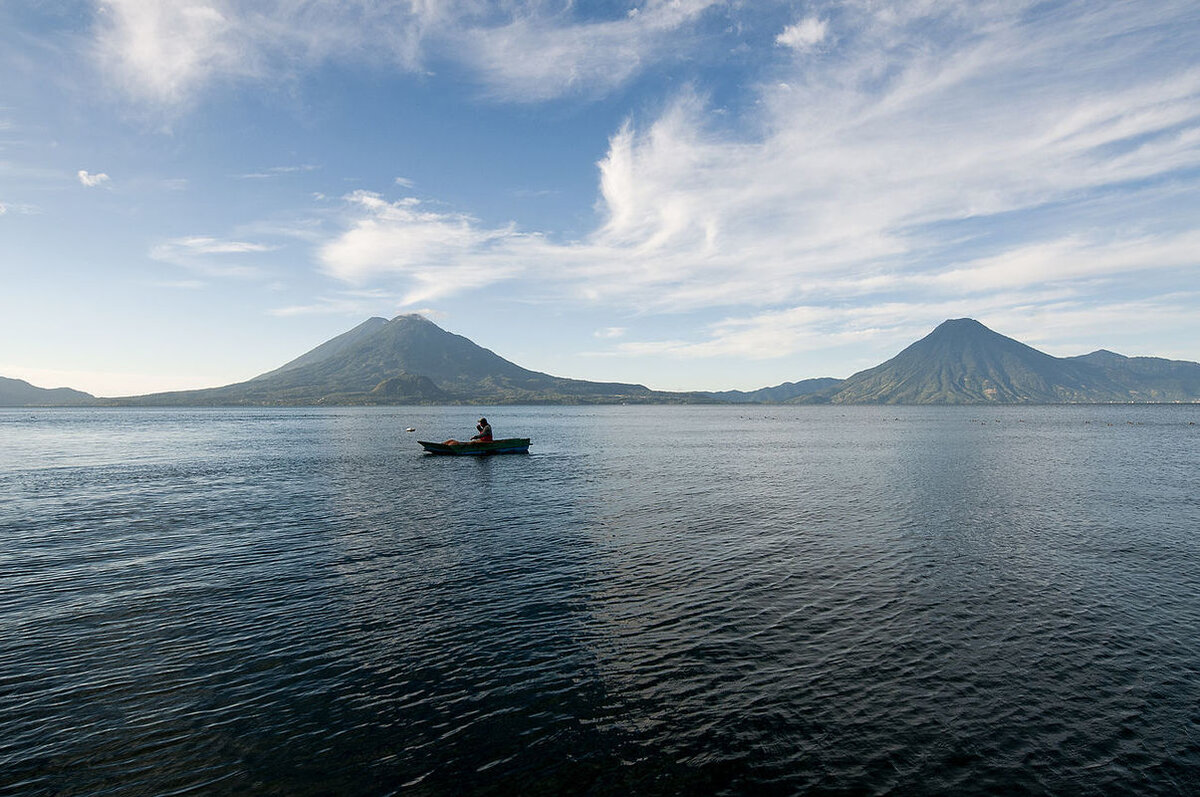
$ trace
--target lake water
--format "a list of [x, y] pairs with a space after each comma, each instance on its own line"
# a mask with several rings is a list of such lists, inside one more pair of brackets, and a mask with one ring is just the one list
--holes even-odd
[[0, 793], [28, 794], [403, 794], [1014, 793], [1196, 794], [1200, 789], [1200, 406], [976, 408], [706, 407], [486, 408], [498, 436], [532, 436], [531, 454], [478, 459], [425, 456], [415, 440], [469, 436], [479, 408], [0, 411]]

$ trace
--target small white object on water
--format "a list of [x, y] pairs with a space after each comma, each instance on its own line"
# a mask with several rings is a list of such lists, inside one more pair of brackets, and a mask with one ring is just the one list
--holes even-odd
[[415, 428], [413, 427], [409, 427], [404, 431], [409, 432], [414, 432], [415, 430]]

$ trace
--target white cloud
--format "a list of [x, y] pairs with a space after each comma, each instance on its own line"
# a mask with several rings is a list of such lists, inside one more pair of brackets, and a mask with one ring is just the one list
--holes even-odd
[[407, 305], [442, 297], [513, 277], [521, 270], [515, 253], [530, 240], [511, 227], [487, 229], [470, 216], [423, 209], [421, 201], [411, 198], [389, 202], [373, 192], [357, 191], [347, 196], [348, 229], [320, 248], [319, 259], [328, 275], [353, 284], [361, 284], [380, 277], [408, 285], [401, 303]]
[[204, 236], [192, 236], [173, 239], [158, 247], [153, 251], [162, 252], [173, 250], [178, 251], [185, 251], [197, 254], [236, 254], [273, 251], [277, 246], [248, 242], [222, 240]]
[[871, 339], [896, 337], [911, 340], [913, 335], [928, 332], [926, 318], [953, 314], [956, 305], [906, 304], [889, 301], [870, 307], [807, 305], [771, 311], [743, 318], [727, 318], [707, 327], [707, 339], [700, 341], [631, 341], [619, 344], [615, 351], [626, 356], [666, 355], [677, 358], [694, 359], [725, 357], [755, 359], [778, 359], [802, 352], [823, 350]]
[[[1185, 58], [1135, 70], [1132, 61], [1169, 27], [1171, 7], [1160, 8], [1161, 20], [1127, 9], [1025, 22], [1019, 9], [998, 5], [950, 43], [924, 48], [889, 15], [862, 20], [856, 55], [784, 88], [763, 88], [766, 111], [761, 138], [737, 139], [714, 133], [703, 99], [685, 94], [644, 131], [627, 126], [613, 136], [601, 169], [601, 209], [608, 221], [589, 241], [602, 253], [584, 273], [589, 295], [670, 310], [739, 304], [767, 306], [818, 293], [848, 296], [918, 287], [910, 277], [936, 267], [965, 220], [990, 217], [1003, 233], [991, 244], [992, 256], [948, 272], [938, 281], [941, 289], [970, 291], [973, 278], [992, 287], [1127, 271], [1135, 255], [1144, 268], [1197, 264], [1188, 238], [1173, 242], [1170, 228], [1129, 236], [1121, 251], [1065, 263], [1044, 255], [1023, 269], [1024, 280], [1008, 264], [1008, 252], [1027, 260], [1030, 233], [1004, 219], [1008, 213], [1037, 212], [1051, 204], [1073, 205], [1200, 166], [1200, 74]], [[1137, 40], [1103, 49], [1095, 42], [1123, 35]]]
[[281, 166], [271, 167], [263, 171], [238, 175], [238, 179], [271, 179], [282, 175], [314, 171], [319, 167], [309, 164], [301, 164], [303, 165]]
[[105, 173], [92, 174], [85, 170], [78, 170], [77, 177], [80, 183], [86, 187], [96, 187], [101, 185], [110, 181], [110, 177]]
[[380, 61], [406, 71], [423, 72], [426, 59], [449, 58], [475, 67], [479, 78], [495, 96], [525, 101], [546, 99], [566, 93], [604, 91], [620, 85], [651, 63], [680, 54], [679, 33], [719, 0], [649, 0], [638, 12], [606, 21], [576, 21], [557, 4], [538, 2], [492, 5], [470, 0], [416, 0], [402, 4], [357, 0], [326, 4], [286, 0], [186, 0], [172, 4], [150, 0], [97, 0], [100, 10], [94, 34], [98, 63], [130, 94], [168, 107], [182, 105], [214, 79], [286, 80], [299, 69], [329, 61]]
[[1200, 266], [1200, 231], [1188, 231], [1167, 236], [1137, 236], [1125, 238], [1103, 235], [1084, 236], [1075, 234], [1063, 238], [1011, 248], [999, 254], [967, 262], [940, 273], [913, 276], [913, 282], [960, 295], [1114, 275], [1131, 275], [1139, 271]]
[[380, 314], [382, 308], [400, 308], [400, 297], [393, 292], [381, 289], [368, 289], [366, 290], [349, 290], [341, 291], [332, 296], [321, 296], [311, 302], [274, 308], [267, 311], [269, 315], [280, 317], [290, 317], [320, 315], [338, 315], [352, 317], [359, 317]]
[[[771, 360], [787, 358], [797, 354], [822, 354], [829, 362], [839, 362], [838, 351], [865, 350], [876, 352], [854, 366], [853, 371], [879, 363], [926, 334], [941, 320], [967, 315], [979, 319], [995, 331], [1058, 356], [1076, 356], [1103, 346], [1130, 355], [1172, 356], [1167, 350], [1145, 351], [1137, 340], [1192, 339], [1200, 332], [1200, 318], [1194, 311], [1198, 293], [1176, 293], [1148, 299], [1083, 302], [1062, 293], [1043, 292], [1035, 296], [1006, 292], [979, 298], [967, 304], [958, 299], [938, 301], [887, 302], [863, 306], [806, 305], [739, 318], [729, 318], [708, 326], [701, 340], [624, 341], [602, 356], [697, 359]], [[839, 377], [850, 375], [844, 364], [833, 369]], [[1181, 349], [1178, 356], [1194, 356], [1194, 352]], [[1103, 338], [1097, 338], [1097, 330], [1104, 330]]]
[[605, 328], [599, 329], [594, 332], [594, 337], [602, 339], [614, 339], [622, 337], [626, 334], [627, 329], [623, 327], [609, 327]]
[[811, 49], [825, 40], [828, 33], [828, 27], [827, 22], [816, 17], [809, 17], [785, 28], [776, 38], [776, 45], [785, 46], [800, 51]]
[[685, 32], [718, 0], [651, 0], [635, 12], [612, 20], [563, 24], [555, 15], [537, 13], [538, 4], [530, 4], [528, 10], [513, 14], [512, 20], [500, 25], [467, 27], [448, 32], [448, 38], [461, 42], [455, 49], [461, 59], [474, 66], [494, 97], [520, 101], [541, 101], [572, 93], [605, 92], [623, 84], [651, 64], [680, 55], [689, 50]]
[[247, 265], [239, 256], [254, 255], [278, 250], [279, 246], [243, 241], [223, 240], [205, 236], [188, 236], [169, 240], [151, 247], [149, 255], [152, 259], [176, 265], [208, 277], [226, 277], [247, 279], [264, 277], [264, 271], [258, 266]]
[[[1181, 173], [1200, 168], [1200, 73], [1186, 49], [1171, 49], [1180, 27], [1194, 26], [1182, 4], [1075, 6], [1046, 15], [1026, 3], [926, 3], [903, 6], [853, 2], [842, 8], [838, 58], [785, 66], [785, 79], [761, 84], [757, 116], [732, 129], [696, 91], [684, 90], [649, 124], [628, 123], [614, 132], [599, 167], [598, 227], [580, 240], [563, 243], [431, 209], [412, 198], [391, 203], [372, 193], [353, 194], [344, 232], [319, 251], [326, 273], [357, 285], [383, 280], [405, 284], [405, 302], [432, 301], [506, 279], [527, 278], [539, 297], [617, 303], [625, 309], [684, 312], [722, 307], [732, 315], [704, 341], [621, 342], [617, 352], [658, 351], [680, 356], [768, 356], [872, 336], [909, 335], [948, 317], [1075, 302], [1077, 306], [1112, 304], [1103, 291], [1143, 274], [1200, 266], [1194, 220], [1195, 188], [1178, 203], [1168, 198]], [[802, 27], [814, 42], [816, 26]]]
[[524, 188], [515, 189], [511, 192], [513, 196], [524, 199], [535, 198], [541, 198], [559, 195], [563, 192], [558, 189], [546, 189]]
[[252, 49], [247, 47], [244, 29], [221, 3], [190, 2], [162, 3], [151, 0], [102, 0], [99, 4], [98, 55], [103, 63], [127, 89], [161, 102], [173, 103], [182, 100], [186, 93], [214, 72], [254, 73], [256, 57]]
[[[1193, 292], [1173, 292], [1150, 298], [1123, 300], [1092, 304], [1065, 301], [1045, 306], [1016, 306], [997, 310], [992, 319], [998, 330], [1051, 354], [1060, 357], [1081, 355], [1099, 348], [1106, 348], [1128, 356], [1150, 356], [1196, 360], [1194, 341], [1200, 338], [1200, 316], [1195, 310], [1200, 294]], [[1165, 348], [1162, 341], [1170, 342]]]
[[39, 207], [27, 204], [16, 204], [9, 202], [0, 202], [0, 215], [12, 214], [17, 215], [34, 215], [40, 213]]
[[290, 317], [320, 315], [351, 315], [356, 316], [371, 315], [379, 305], [378, 302], [371, 302], [360, 300], [342, 300], [320, 297], [316, 302], [300, 305], [292, 305], [269, 309], [267, 314], [278, 317]]

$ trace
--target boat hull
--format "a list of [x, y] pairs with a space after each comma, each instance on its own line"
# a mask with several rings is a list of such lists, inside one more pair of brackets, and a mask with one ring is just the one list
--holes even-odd
[[499, 454], [505, 454], [528, 453], [530, 438], [512, 438], [482, 442], [465, 442], [453, 444], [423, 441], [417, 441], [428, 453], [440, 455], [469, 456], [481, 456]]

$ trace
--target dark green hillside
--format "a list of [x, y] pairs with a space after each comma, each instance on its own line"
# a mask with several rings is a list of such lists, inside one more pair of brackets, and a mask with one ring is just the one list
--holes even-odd
[[1069, 362], [1085, 365], [1103, 374], [1104, 379], [1123, 385], [1130, 401], [1157, 402], [1196, 401], [1200, 395], [1200, 363], [1173, 360], [1151, 357], [1126, 357], [1107, 350], [1100, 350], [1089, 354], [1065, 359]]
[[86, 406], [96, 404], [96, 398], [90, 394], [68, 388], [57, 388], [49, 389], [37, 387], [23, 380], [0, 377], [0, 407]]
[[928, 335], [883, 364], [855, 374], [835, 388], [811, 400], [843, 403], [918, 404], [993, 404], [1131, 401], [1131, 390], [1113, 374], [1085, 363], [1051, 356], [995, 332], [972, 319], [947, 320]]
[[718, 400], [731, 403], [783, 403], [802, 396], [807, 396], [825, 391], [843, 382], [839, 379], [827, 377], [802, 380], [797, 382], [786, 382], [776, 386], [763, 388], [752, 391], [741, 391], [735, 390], [706, 393], [706, 395]]
[[559, 397], [647, 396], [652, 392], [643, 386], [609, 383], [596, 383], [559, 378], [522, 368], [463, 337], [446, 331], [418, 314], [394, 318], [331, 356], [254, 380], [249, 384], [268, 386], [272, 391], [290, 393], [299, 390], [313, 390], [320, 393], [366, 393], [374, 390], [381, 381], [403, 374], [426, 377], [447, 397], [476, 401], [526, 401], [543, 399], [548, 395]]
[[153, 405], [272, 405], [458, 403], [556, 403], [673, 402], [712, 401], [700, 395], [657, 393], [639, 385], [566, 379], [522, 368], [461, 336], [447, 332], [420, 315], [402, 315], [389, 321], [373, 318], [279, 368], [242, 383], [207, 390], [175, 392], [113, 400], [120, 404]]
[[330, 393], [316, 403], [331, 405], [377, 405], [447, 403], [449, 396], [435, 385], [428, 377], [401, 374], [382, 381], [367, 393]]
[[259, 375], [255, 380], [267, 379], [281, 373], [338, 356], [362, 340], [372, 336], [388, 323], [386, 319], [379, 317], [373, 317], [345, 333], [335, 337], [275, 370]]

